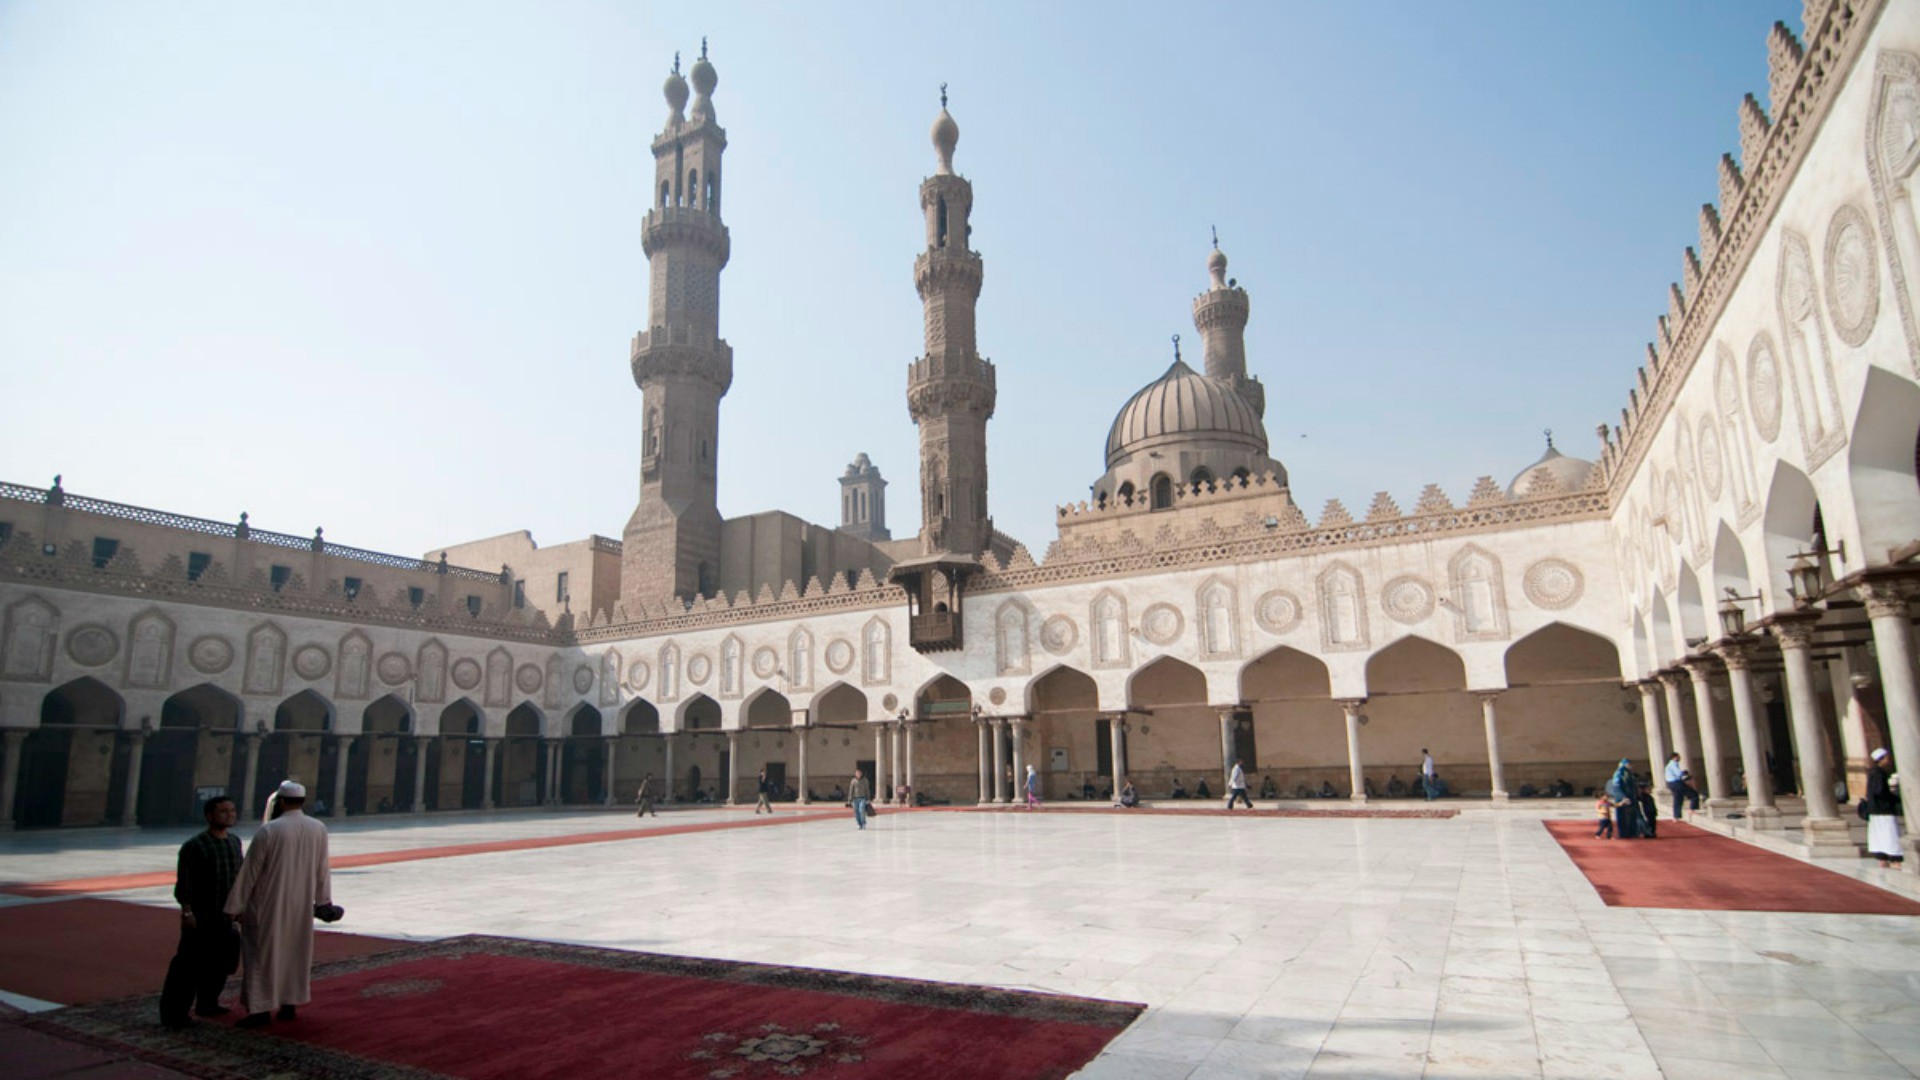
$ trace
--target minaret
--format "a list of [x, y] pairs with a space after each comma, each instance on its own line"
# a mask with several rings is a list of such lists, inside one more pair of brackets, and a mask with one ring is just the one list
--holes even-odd
[[887, 482], [865, 452], [858, 454], [840, 479], [842, 494], [842, 522], [838, 530], [869, 541], [884, 541], [892, 539], [885, 521], [885, 490]]
[[715, 116], [711, 96], [718, 80], [702, 42], [701, 58], [690, 69], [694, 97], [688, 113], [688, 82], [680, 76], [678, 55], [663, 90], [671, 111], [664, 129], [652, 142], [657, 171], [650, 194], [655, 204], [643, 222], [642, 247], [650, 262], [649, 328], [634, 336], [631, 352], [632, 374], [643, 395], [641, 485], [638, 505], [625, 528], [621, 593], [627, 611], [637, 613], [641, 602], [712, 594], [718, 587], [721, 521], [716, 502], [719, 401], [732, 383], [732, 348], [718, 336], [719, 275], [729, 258], [730, 238], [721, 218], [721, 160], [727, 139]]
[[1251, 307], [1246, 292], [1226, 277], [1227, 257], [1220, 251], [1216, 231], [1213, 238], [1213, 249], [1207, 262], [1211, 283], [1209, 290], [1194, 299], [1193, 306], [1194, 325], [1204, 342], [1205, 374], [1229, 384], [1263, 419], [1265, 402], [1263, 385], [1247, 376], [1244, 335]]
[[936, 173], [922, 182], [919, 196], [926, 220], [927, 250], [915, 259], [915, 282], [924, 306], [926, 354], [910, 364], [908, 391], [909, 412], [919, 429], [923, 553], [977, 556], [987, 550], [991, 537], [985, 428], [996, 400], [995, 369], [976, 350], [975, 309], [982, 282], [982, 260], [969, 245], [972, 192], [970, 182], [953, 172], [952, 160], [960, 129], [946, 109], [946, 90], [942, 85], [941, 111], [930, 133], [939, 159]]

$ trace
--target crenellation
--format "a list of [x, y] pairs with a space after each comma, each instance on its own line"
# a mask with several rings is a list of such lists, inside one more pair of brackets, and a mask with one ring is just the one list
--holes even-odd
[[1426, 514], [1447, 511], [1455, 508], [1451, 500], [1438, 484], [1430, 483], [1423, 487], [1415, 506], [1415, 514]]
[[1467, 504], [1468, 508], [1476, 508], [1508, 501], [1506, 495], [1499, 484], [1490, 476], [1481, 476], [1476, 481], [1469, 495]]
[[[1722, 228], [1720, 215], [1715, 205], [1711, 203], [1705, 203], [1700, 207], [1699, 222], [1699, 235], [1701, 256], [1706, 265], [1711, 265], [1720, 244]], [[1698, 287], [1689, 290], [1691, 295], [1698, 295]]]
[[1686, 299], [1677, 284], [1670, 283], [1668, 291], [1668, 311], [1667, 316], [1669, 326], [1677, 327], [1683, 322], [1686, 314]]
[[1374, 495], [1366, 515], [1366, 521], [1371, 522], [1399, 519], [1402, 515], [1399, 508], [1388, 492], [1380, 491]]
[[1354, 520], [1338, 498], [1328, 499], [1323, 511], [1318, 527], [1322, 529], [1333, 528], [1352, 524]]
[[1701, 262], [1698, 255], [1693, 247], [1686, 247], [1683, 252], [1683, 268], [1681, 288], [1685, 297], [1698, 298], [1702, 272]]
[[1738, 120], [1740, 144], [1740, 158], [1745, 174], [1756, 173], [1763, 159], [1762, 155], [1770, 130], [1770, 123], [1764, 110], [1752, 93], [1744, 95], [1738, 109]]
[[1737, 208], [1744, 192], [1745, 182], [1741, 167], [1734, 159], [1730, 153], [1723, 153], [1718, 164], [1719, 202], [1720, 207]]
[[1801, 43], [1784, 22], [1775, 21], [1768, 38], [1769, 74], [1769, 100], [1776, 115], [1780, 115], [1798, 80], [1805, 53]]

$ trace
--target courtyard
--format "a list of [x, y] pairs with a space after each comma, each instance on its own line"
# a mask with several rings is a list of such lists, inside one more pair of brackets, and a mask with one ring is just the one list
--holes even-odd
[[[1920, 921], [1913, 917], [1610, 908], [1543, 826], [1545, 818], [1581, 819], [1582, 800], [1498, 808], [1467, 801], [1451, 819], [1225, 817], [1197, 814], [886, 811], [863, 833], [835, 806], [783, 811], [771, 824], [740, 809], [677, 809], [642, 822], [616, 811], [479, 813], [334, 823], [335, 895], [356, 934], [423, 940], [482, 934], [1139, 1002], [1148, 1009], [1078, 1075], [1090, 1078], [1477, 1077], [1859, 1078], [1920, 1076]], [[188, 830], [26, 832], [0, 837], [0, 882], [38, 882], [170, 872], [173, 852]], [[116, 900], [169, 906], [168, 886], [101, 891]], [[67, 901], [3, 895], [0, 907]], [[14, 990], [21, 972], [0, 970], [0, 990]], [[328, 1008], [322, 982], [310, 1012]], [[44, 1008], [13, 993], [10, 1004]]]

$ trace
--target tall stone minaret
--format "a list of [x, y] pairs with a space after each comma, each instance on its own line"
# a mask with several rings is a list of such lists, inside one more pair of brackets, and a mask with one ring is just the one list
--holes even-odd
[[653, 207], [644, 219], [642, 245], [650, 261], [649, 327], [634, 337], [631, 353], [632, 374], [643, 395], [640, 502], [625, 527], [621, 593], [628, 612], [638, 612], [638, 602], [712, 594], [718, 587], [721, 521], [716, 502], [719, 401], [732, 383], [732, 351], [718, 335], [719, 275], [729, 258], [730, 238], [720, 216], [725, 133], [717, 123], [711, 97], [718, 80], [702, 42], [701, 58], [691, 67], [692, 108], [686, 112], [689, 92], [677, 58], [663, 89], [670, 111], [665, 128], [652, 142], [657, 169], [651, 192]]
[[1205, 375], [1228, 383], [1263, 419], [1265, 402], [1263, 385], [1247, 376], [1244, 334], [1250, 311], [1248, 294], [1226, 277], [1227, 257], [1220, 251], [1216, 232], [1208, 264], [1211, 285], [1208, 291], [1195, 298], [1193, 305], [1193, 321], [1204, 342]]
[[953, 172], [952, 159], [959, 136], [959, 127], [947, 111], [945, 86], [941, 87], [942, 109], [931, 130], [939, 161], [936, 173], [922, 182], [919, 196], [926, 220], [927, 250], [915, 259], [915, 282], [924, 306], [926, 354], [909, 365], [908, 409], [919, 430], [923, 553], [977, 556], [987, 550], [991, 537], [985, 428], [996, 401], [995, 369], [976, 349], [975, 309], [982, 282], [982, 260], [969, 245], [972, 187], [967, 180]]

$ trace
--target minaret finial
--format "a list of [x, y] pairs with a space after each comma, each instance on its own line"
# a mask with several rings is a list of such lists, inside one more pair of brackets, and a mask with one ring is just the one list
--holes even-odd
[[940, 99], [943, 110], [947, 107], [948, 101], [948, 84], [943, 82], [940, 87]]
[[1550, 450], [1554, 449], [1552, 428], [1543, 429], [1546, 440], [1547, 448]]
[[1180, 338], [1180, 334], [1174, 334], [1171, 339], [1173, 344], [1174, 356], [1175, 361], [1178, 362], [1181, 360], [1180, 348], [1179, 349]]
[[1216, 252], [1219, 248], [1217, 229], [1217, 226], [1209, 226], [1212, 233], [1212, 245]]
[[706, 61], [708, 52], [707, 37], [703, 35], [701, 43], [701, 59]]
[[680, 53], [677, 49], [674, 54], [674, 58], [672, 70], [673, 74], [680, 75], [681, 57]]

